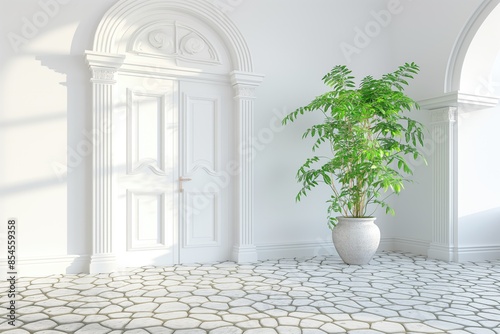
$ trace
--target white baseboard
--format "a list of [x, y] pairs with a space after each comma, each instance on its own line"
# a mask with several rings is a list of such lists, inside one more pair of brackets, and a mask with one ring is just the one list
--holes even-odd
[[[327, 239], [318, 239], [317, 241], [293, 243], [275, 243], [257, 244], [256, 246], [259, 260], [263, 260], [285, 258], [310, 257], [315, 256], [338, 256], [331, 240]], [[397, 238], [382, 238], [379, 246], [378, 251], [399, 251], [411, 253], [418, 255], [426, 255], [430, 243], [416, 240]]]
[[392, 251], [398, 251], [411, 253], [417, 255], [427, 255], [430, 244], [430, 242], [406, 238], [392, 238]]
[[257, 261], [258, 257], [256, 247], [252, 245], [253, 246], [242, 246], [238, 245], [233, 247], [232, 258], [233, 261], [240, 263], [249, 263]]
[[431, 258], [445, 261], [468, 262], [473, 261], [477, 262], [479, 261], [500, 260], [500, 245], [489, 245], [473, 246], [449, 247], [441, 245], [430, 244], [428, 252], [428, 257]]
[[291, 258], [321, 256], [338, 256], [331, 240], [322, 240], [320, 239], [316, 241], [292, 243], [275, 243], [257, 244], [256, 247], [259, 260], [263, 260], [285, 258]]
[[394, 239], [392, 238], [381, 238], [380, 243], [378, 249], [378, 251], [393, 251], [394, 249]]
[[[86, 255], [65, 255], [61, 256], [51, 256], [39, 257], [19, 258], [16, 264], [17, 277], [39, 277], [48, 276], [56, 274], [70, 274], [89, 273], [89, 268], [90, 256]], [[3, 278], [8, 271], [10, 271], [7, 267], [7, 260], [3, 259], [0, 262], [0, 271]]]
[[427, 256], [432, 259], [440, 260], [449, 262], [452, 261], [456, 260], [454, 254], [454, 248], [450, 246], [433, 243], [430, 243], [429, 248], [428, 246]]
[[[31, 257], [17, 260], [17, 277], [40, 277], [58, 274], [76, 274], [89, 272], [90, 255], [64, 255], [61, 256]], [[318, 256], [338, 256], [331, 240], [327, 239], [320, 239], [316, 241], [293, 243], [277, 243], [257, 244], [256, 248], [259, 260], [286, 258], [300, 258]], [[451, 249], [433, 245], [428, 242], [402, 238], [382, 238], [378, 251], [397, 251], [406, 252], [418, 255], [428, 255], [433, 258], [449, 261], [454, 259], [447, 259]], [[459, 262], [500, 260], [500, 245], [492, 245], [490, 246], [470, 246], [458, 248], [455, 252], [455, 259]], [[8, 271], [6, 259], [1, 259], [0, 264], [0, 276], [5, 277]]]
[[481, 261], [496, 260], [500, 260], [500, 245], [492, 245], [488, 246], [473, 246], [459, 247], [457, 251], [457, 258], [458, 262]]

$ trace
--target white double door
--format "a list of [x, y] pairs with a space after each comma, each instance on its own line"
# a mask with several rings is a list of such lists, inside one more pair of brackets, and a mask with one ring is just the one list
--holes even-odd
[[231, 138], [231, 90], [228, 84], [189, 80], [182, 81], [164, 78], [145, 78], [120, 73], [114, 94], [112, 159], [113, 171], [112, 189], [113, 193], [112, 228], [113, 251], [116, 255], [119, 268], [153, 265], [164, 265], [225, 260], [229, 258], [232, 245], [231, 215], [233, 186], [232, 176], [226, 167], [230, 166]]

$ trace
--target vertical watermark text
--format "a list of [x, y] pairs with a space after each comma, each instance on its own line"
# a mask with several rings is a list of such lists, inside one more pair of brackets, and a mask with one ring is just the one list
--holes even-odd
[[9, 301], [7, 308], [7, 320], [9, 325], [14, 326], [16, 321], [17, 316], [16, 312], [16, 295], [17, 291], [16, 287], [17, 275], [17, 220], [13, 218], [7, 220], [7, 279], [8, 285], [7, 296]]

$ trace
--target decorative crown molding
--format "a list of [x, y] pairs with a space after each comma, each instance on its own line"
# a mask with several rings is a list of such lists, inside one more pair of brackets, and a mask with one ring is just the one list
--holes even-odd
[[422, 109], [432, 110], [450, 107], [454, 107], [458, 108], [458, 112], [470, 112], [494, 107], [500, 103], [500, 97], [483, 96], [464, 93], [457, 91], [453, 92], [447, 93], [440, 96], [419, 101], [418, 103]]
[[230, 78], [233, 85], [241, 84], [243, 85], [256, 87], [260, 85], [264, 79], [264, 75], [251, 72], [237, 71], [232, 71], [230, 74]]
[[90, 51], [86, 51], [85, 54], [87, 62], [90, 67], [103, 67], [108, 68], [117, 69], [121, 67], [125, 59], [125, 55], [114, 54], [97, 52]]

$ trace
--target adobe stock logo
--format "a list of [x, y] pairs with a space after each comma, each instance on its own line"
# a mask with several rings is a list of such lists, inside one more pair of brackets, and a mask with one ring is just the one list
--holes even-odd
[[373, 39], [374, 39], [380, 35], [384, 28], [388, 27], [392, 21], [394, 15], [402, 14], [404, 8], [403, 7], [400, 0], [389, 0], [387, 4], [387, 9], [383, 9], [379, 11], [371, 11], [370, 14], [373, 20], [368, 21], [362, 29], [358, 26], [354, 27], [355, 36], [354, 36], [352, 44], [344, 42], [340, 43], [340, 48], [345, 58], [350, 63], [354, 54], [360, 54], [362, 50], [369, 46]]
[[60, 6], [68, 4], [72, 0], [39, 0], [38, 2], [39, 10], [29, 17], [23, 16], [21, 19], [22, 23], [20, 33], [10, 32], [6, 35], [13, 49], [16, 53], [19, 52], [20, 48], [39, 34], [40, 30], [44, 28], [49, 23], [50, 19], [58, 15], [60, 11]]

